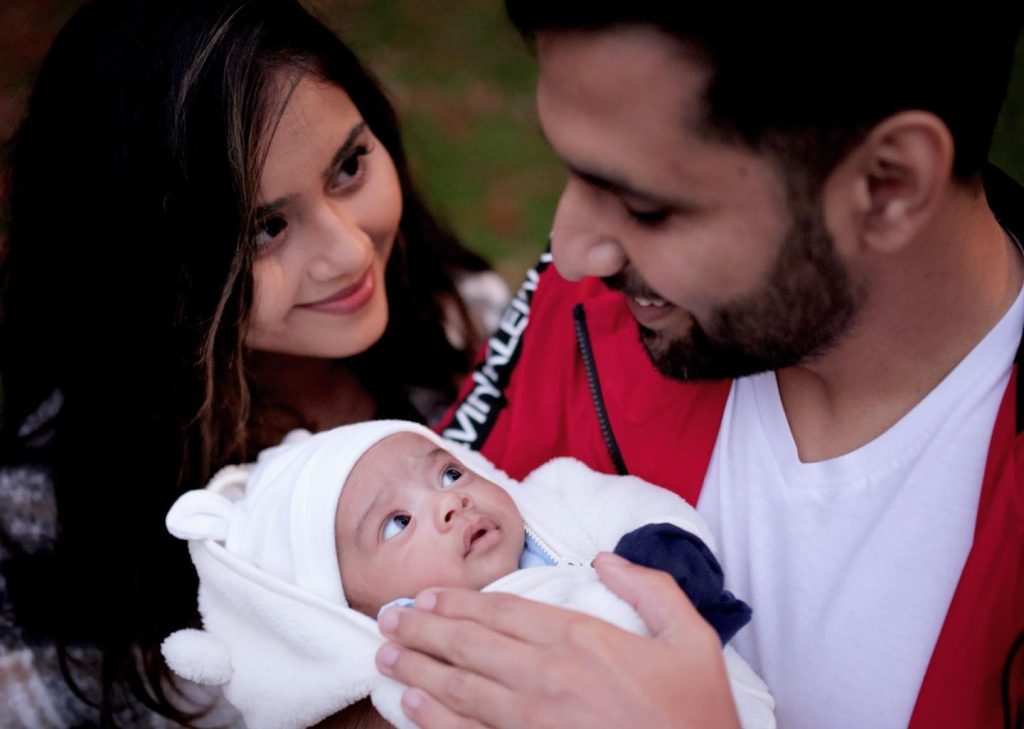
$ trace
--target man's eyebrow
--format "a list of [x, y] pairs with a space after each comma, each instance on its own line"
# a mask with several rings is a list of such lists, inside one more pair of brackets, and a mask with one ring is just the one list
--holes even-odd
[[367, 126], [365, 121], [361, 121], [352, 128], [344, 141], [334, 154], [331, 161], [324, 171], [323, 176], [325, 183], [330, 181], [338, 167], [345, 162], [352, 152], [357, 140], [363, 133]]
[[589, 171], [570, 163], [565, 164], [572, 175], [595, 187], [617, 194], [637, 199], [644, 202], [661, 206], [675, 206], [674, 202], [663, 197], [636, 187], [622, 180], [595, 172]]

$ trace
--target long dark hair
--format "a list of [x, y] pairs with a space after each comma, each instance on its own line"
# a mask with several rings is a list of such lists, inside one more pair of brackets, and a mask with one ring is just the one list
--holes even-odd
[[[281, 110], [273, 82], [279, 71], [309, 73], [343, 87], [394, 161], [405, 200], [399, 236], [385, 275], [391, 317], [383, 339], [351, 363], [363, 385], [383, 407], [414, 387], [431, 388], [451, 397], [472, 353], [449, 345], [443, 329], [443, 307], [454, 305], [468, 333], [469, 321], [453, 284], [453, 273], [485, 267], [430, 215], [410, 180], [393, 110], [378, 86], [343, 42], [293, 0], [97, 0], [84, 6], [60, 32], [40, 72], [26, 115], [10, 150], [6, 182], [8, 226], [0, 273], [0, 372], [4, 394], [0, 458], [7, 463], [35, 462], [51, 470], [58, 508], [58, 542], [53, 555], [26, 555], [11, 569], [7, 582], [22, 625], [56, 641], [64, 658], [76, 643], [97, 645], [103, 653], [100, 696], [82, 696], [98, 706], [103, 724], [112, 723], [120, 707], [135, 700], [181, 721], [189, 718], [176, 704], [157, 645], [171, 631], [194, 620], [196, 579], [182, 544], [166, 535], [162, 518], [179, 492], [200, 486], [223, 464], [252, 457], [253, 393], [246, 371], [244, 332], [251, 306], [254, 219], [261, 166], [269, 134]], [[45, 449], [28, 449], [18, 437], [19, 425], [55, 391], [63, 398]]]

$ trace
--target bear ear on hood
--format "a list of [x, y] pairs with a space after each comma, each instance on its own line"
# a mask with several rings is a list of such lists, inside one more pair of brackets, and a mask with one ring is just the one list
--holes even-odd
[[206, 488], [187, 491], [177, 499], [165, 517], [165, 526], [172, 535], [183, 540], [212, 539], [223, 542], [226, 538], [236, 509], [235, 501], [243, 493], [251, 470], [242, 466], [227, 466], [217, 473]]
[[226, 684], [233, 674], [230, 651], [227, 645], [206, 631], [191, 628], [177, 631], [168, 636], [161, 645], [161, 651], [166, 662], [173, 672], [185, 679], [199, 684], [215, 686]]

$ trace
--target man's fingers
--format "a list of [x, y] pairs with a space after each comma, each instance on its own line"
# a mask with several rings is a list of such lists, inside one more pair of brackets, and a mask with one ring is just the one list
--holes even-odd
[[419, 595], [415, 603], [417, 611], [424, 611], [450, 619], [466, 621], [478, 624], [517, 640], [537, 645], [543, 645], [558, 641], [563, 637], [565, 625], [578, 614], [534, 600], [528, 600], [511, 594], [498, 592], [483, 592], [459, 589], [442, 589], [432, 588]]
[[377, 653], [377, 664], [381, 673], [412, 687], [403, 694], [403, 709], [420, 727], [483, 726], [485, 722], [500, 726], [522, 726], [522, 710], [518, 697], [507, 688], [488, 678], [462, 668], [443, 663], [432, 657], [388, 642]]
[[695, 632], [707, 632], [710, 628], [672, 578], [665, 572], [636, 565], [612, 553], [602, 553], [594, 561], [594, 566], [602, 582], [614, 593], [634, 608], [646, 625], [652, 636], [669, 639], [680, 634], [691, 635]]
[[402, 698], [402, 710], [422, 729], [483, 729], [488, 726], [476, 720], [458, 715], [426, 693], [420, 689], [407, 689]]
[[597, 561], [598, 571], [611, 589], [631, 603], [659, 636], [655, 639], [637, 636], [589, 616], [503, 594], [444, 589], [421, 593], [414, 609], [392, 608], [380, 616], [381, 632], [393, 639], [377, 652], [380, 671], [425, 694], [406, 693], [406, 701], [419, 700], [407, 710], [411, 718], [425, 727], [457, 726], [464, 719], [504, 728], [553, 724], [568, 726], [678, 726], [675, 715], [694, 718], [690, 725], [711, 726], [723, 718], [735, 724], [735, 713], [717, 636], [665, 573], [618, 563], [612, 556]]
[[[529, 645], [469, 620], [452, 619], [429, 612], [404, 608], [391, 608], [380, 617], [379, 626], [384, 635], [406, 648], [435, 657], [449, 664], [466, 669], [506, 686], [514, 677], [527, 673], [536, 660]], [[404, 683], [429, 688], [414, 671], [405, 672], [404, 665], [401, 674], [395, 676]]]

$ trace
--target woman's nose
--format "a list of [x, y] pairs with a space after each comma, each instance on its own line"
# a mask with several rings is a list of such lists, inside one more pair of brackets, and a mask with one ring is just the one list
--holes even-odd
[[360, 276], [372, 262], [373, 244], [369, 237], [359, 224], [341, 203], [326, 203], [317, 216], [312, 247], [313, 256], [309, 266], [309, 274], [315, 281], [324, 282], [344, 278], [354, 278]]
[[436, 513], [436, 521], [439, 531], [447, 531], [452, 528], [456, 517], [459, 513], [468, 509], [474, 504], [468, 493], [462, 491], [446, 490], [439, 495]]
[[551, 234], [551, 247], [555, 265], [561, 275], [569, 280], [577, 280], [589, 276], [604, 278], [615, 274], [624, 268], [627, 262], [627, 256], [618, 238], [618, 231], [605, 222], [607, 205], [580, 181], [569, 179], [559, 201]]

